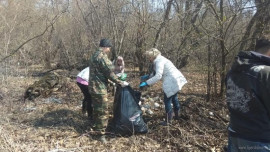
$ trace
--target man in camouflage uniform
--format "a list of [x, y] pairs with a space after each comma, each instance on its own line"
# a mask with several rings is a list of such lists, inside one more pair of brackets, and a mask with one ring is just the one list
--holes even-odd
[[[93, 116], [94, 124], [93, 128], [97, 131], [100, 131], [101, 134], [103, 134], [105, 130], [107, 126], [108, 116], [108, 104], [107, 93], [108, 79], [117, 84], [119, 84], [123, 87], [129, 85], [127, 82], [119, 80], [118, 78], [113, 71], [114, 71], [114, 68], [111, 61], [108, 58], [107, 53], [109, 53], [112, 46], [109, 40], [107, 39], [102, 39], [100, 42], [99, 49], [97, 49], [97, 51], [93, 53], [92, 57], [90, 59], [90, 64], [89, 85], [89, 91], [92, 97], [94, 111], [93, 112]], [[103, 135], [101, 137], [101, 141], [106, 142], [105, 136]]]

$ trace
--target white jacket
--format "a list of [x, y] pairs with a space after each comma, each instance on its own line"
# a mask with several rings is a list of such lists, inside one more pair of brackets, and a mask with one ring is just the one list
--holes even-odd
[[156, 74], [151, 78], [146, 81], [146, 82], [148, 85], [152, 85], [161, 79], [163, 80], [163, 85], [162, 87], [167, 97], [170, 97], [178, 92], [187, 82], [186, 78], [183, 75], [173, 64], [171, 61], [161, 55], [158, 55], [154, 61], [154, 67]]
[[89, 67], [88, 67], [84, 69], [80, 72], [78, 72], [80, 73], [76, 76], [81, 78], [88, 82], [89, 80]]

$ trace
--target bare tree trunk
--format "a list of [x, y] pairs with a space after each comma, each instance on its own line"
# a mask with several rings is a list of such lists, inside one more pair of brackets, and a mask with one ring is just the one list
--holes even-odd
[[115, 59], [117, 55], [118, 45], [118, 29], [115, 16], [112, 6], [109, 0], [107, 0], [107, 5], [109, 13], [108, 16], [109, 14], [110, 23], [110, 27], [113, 34], [114, 46], [113, 44], [114, 49], [112, 51], [112, 59]]
[[[140, 73], [142, 76], [143, 72], [144, 63], [143, 60], [144, 62], [143, 53], [143, 46], [145, 42], [144, 31], [143, 32], [144, 28], [144, 25], [139, 25], [137, 34], [136, 45], [136, 53], [135, 53], [139, 62], [138, 64]], [[143, 22], [142, 24], [144, 24]]]
[[145, 60], [143, 56], [143, 52], [145, 45], [147, 29], [146, 31], [146, 23], [147, 11], [146, 7], [147, 8], [145, 5], [147, 4], [142, 4], [141, 6], [137, 7], [138, 9], [136, 13], [138, 16], [138, 20], [136, 34], [136, 40], [135, 38], [136, 44], [135, 42], [136, 49], [135, 53], [138, 63], [140, 74], [141, 75], [145, 74], [144, 73], [145, 62], [144, 62]]
[[208, 48], [207, 53], [208, 51], [207, 55], [208, 53], [208, 59], [207, 57], [208, 61], [207, 66], [208, 70], [207, 73], [208, 71], [207, 78], [208, 76], [207, 83], [207, 102], [210, 101], [211, 93], [211, 51], [210, 42], [208, 39]]
[[159, 28], [156, 34], [155, 39], [153, 46], [155, 49], [158, 45], [158, 43], [160, 38], [160, 34], [162, 30], [166, 25], [166, 23], [167, 23], [169, 19], [169, 15], [171, 10], [171, 5], [172, 7], [173, 0], [169, 0], [167, 4], [167, 6], [164, 16], [163, 22], [161, 23]]
[[45, 43], [44, 49], [45, 53], [44, 51], [44, 56], [45, 68], [51, 69], [51, 60], [53, 56], [51, 56], [51, 46], [50, 48], [52, 36], [54, 29], [54, 27], [52, 26], [49, 34], [47, 40], [46, 39], [44, 43]]
[[242, 42], [239, 49], [242, 50], [254, 50], [255, 46], [255, 43], [256, 39], [262, 37], [264, 32], [265, 32], [270, 23], [270, 1], [268, 0], [255, 0], [256, 8], [257, 6], [257, 11], [250, 21], [246, 29], [246, 31], [242, 39]]
[[[83, 20], [85, 23], [87, 31], [87, 36], [89, 44], [93, 44], [92, 43], [95, 45], [94, 41], [92, 40], [99, 40], [102, 34], [102, 27], [103, 27], [101, 22], [99, 14], [96, 9], [96, 7], [93, 3], [92, 0], [89, 0], [90, 6], [92, 8], [93, 12], [89, 12], [88, 14], [85, 14], [83, 10], [81, 8], [78, 2], [78, 0], [76, 0], [76, 4], [82, 16]], [[90, 38], [93, 37], [93, 39]]]
[[[188, 64], [189, 54], [184, 54], [182, 50], [184, 48], [186, 48], [188, 40], [190, 40], [190, 37], [188, 37], [192, 34], [193, 30], [198, 34], [200, 34], [200, 32], [198, 28], [195, 24], [198, 18], [198, 16], [199, 12], [203, 5], [203, 1], [197, 4], [195, 9], [194, 12], [190, 13], [190, 9], [192, 1], [186, 1], [185, 12], [185, 19], [182, 24], [183, 26], [184, 31], [186, 31], [185, 35], [183, 36], [182, 40], [177, 49], [176, 66], [181, 69], [181, 68], [186, 66]], [[189, 28], [192, 26], [188, 23], [191, 23], [193, 28]], [[179, 10], [177, 10], [179, 14], [180, 14]], [[203, 19], [205, 17], [204, 15]]]
[[214, 95], [217, 96], [218, 92], [218, 88], [217, 83], [218, 79], [217, 81], [217, 71], [218, 73], [217, 69], [217, 65], [215, 64], [213, 64], [214, 68], [213, 66], [213, 75], [214, 89]]
[[111, 23], [110, 27], [113, 34], [114, 45], [114, 48], [112, 52], [113, 59], [115, 59], [121, 51], [122, 47], [122, 45], [125, 35], [126, 30], [125, 29], [125, 24], [127, 23], [122, 22], [122, 29], [121, 26], [117, 24], [117, 21], [115, 11], [113, 10], [113, 6], [109, 0], [107, 0], [107, 4], [109, 13], [110, 25]]
[[[219, 73], [220, 77], [220, 90], [219, 95], [222, 96], [224, 95], [225, 87], [226, 67], [226, 58], [228, 54], [228, 50], [226, 49], [225, 42], [226, 34], [224, 28], [224, 24], [225, 22], [224, 17], [224, 13], [223, 0], [220, 0], [219, 3], [219, 14], [213, 3], [209, 0], [207, 0], [208, 4], [212, 10], [213, 11], [218, 23], [218, 31], [219, 35], [217, 39], [220, 45], [221, 53], [221, 68]], [[229, 28], [232, 22], [231, 20], [227, 28]]]
[[221, 56], [221, 71], [220, 76], [221, 80], [220, 89], [220, 95], [223, 96], [224, 92], [226, 71], [226, 59], [225, 42], [225, 38], [224, 34], [225, 34], [223, 30], [224, 27], [223, 26], [224, 13], [223, 10], [223, 0], [220, 0], [220, 26], [219, 30], [220, 38]]

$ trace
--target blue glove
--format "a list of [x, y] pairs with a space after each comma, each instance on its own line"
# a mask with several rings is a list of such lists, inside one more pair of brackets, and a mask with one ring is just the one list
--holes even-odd
[[147, 86], [148, 84], [145, 82], [143, 82], [140, 84], [140, 88], [143, 87]]
[[149, 75], [143, 75], [145, 76], [141, 76], [141, 81], [143, 81], [149, 78]]

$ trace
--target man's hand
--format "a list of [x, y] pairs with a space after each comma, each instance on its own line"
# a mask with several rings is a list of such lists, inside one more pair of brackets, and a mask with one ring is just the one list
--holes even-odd
[[121, 81], [121, 85], [120, 83], [121, 87], [125, 87], [129, 85], [129, 83], [125, 81]]
[[122, 73], [119, 73], [115, 75], [118, 77], [121, 77]]

